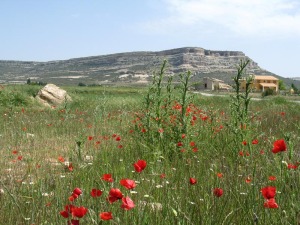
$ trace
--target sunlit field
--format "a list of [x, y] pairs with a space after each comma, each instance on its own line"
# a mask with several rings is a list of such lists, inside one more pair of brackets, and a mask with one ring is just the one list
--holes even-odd
[[189, 91], [187, 74], [181, 77], [181, 85], [174, 87], [171, 80], [161, 83], [159, 74], [151, 87], [63, 87], [74, 100], [57, 107], [47, 108], [38, 104], [33, 97], [41, 87], [29, 85], [0, 86], [0, 155], [0, 225], [85, 224], [126, 224], [130, 225], [187, 224], [300, 224], [300, 175], [298, 167], [300, 163], [300, 104], [290, 102], [282, 97], [265, 98], [260, 101], [243, 101], [249, 98], [240, 92], [241, 98], [234, 93], [225, 97], [206, 97]]

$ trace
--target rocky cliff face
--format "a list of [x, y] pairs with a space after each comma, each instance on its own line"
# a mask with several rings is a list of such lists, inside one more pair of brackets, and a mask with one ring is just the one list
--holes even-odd
[[[164, 59], [169, 60], [168, 73], [173, 74], [183, 72], [189, 70], [195, 75], [195, 79], [200, 79], [205, 76], [212, 76], [227, 81], [231, 81], [231, 77], [236, 73], [236, 67], [239, 63], [241, 59], [249, 59], [243, 52], [235, 51], [218, 51], [206, 50], [202, 48], [188, 47], [155, 52], [136, 52], [122, 53], [65, 60], [58, 61], [40, 62], [4, 61], [0, 61], [0, 82], [25, 82], [28, 78], [32, 81], [48, 82], [62, 84], [76, 84], [80, 83], [93, 84], [99, 84], [115, 82], [135, 82], [144, 83], [149, 81], [153, 72], [158, 70]], [[247, 69], [248, 73], [259, 74], [272, 74], [260, 68], [257, 63], [250, 59], [250, 63]]]

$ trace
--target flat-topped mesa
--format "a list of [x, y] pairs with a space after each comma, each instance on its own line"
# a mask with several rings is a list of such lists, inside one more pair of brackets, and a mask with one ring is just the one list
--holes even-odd
[[179, 48], [175, 49], [167, 50], [156, 52], [156, 55], [159, 56], [167, 55], [186, 54], [191, 54], [203, 56], [222, 56], [229, 57], [227, 56], [245, 57], [245, 55], [243, 52], [239, 51], [227, 51], [211, 50], [207, 50], [202, 48], [196, 47], [186, 47], [184, 48]]
[[184, 48], [179, 48], [167, 50], [160, 51], [156, 52], [156, 55], [159, 56], [172, 55], [181, 54], [190, 53], [202, 55], [204, 56], [206, 50], [202, 48], [194, 47], [186, 47]]
[[230, 82], [232, 77], [236, 72], [236, 68], [240, 61], [249, 59], [250, 61], [247, 67], [248, 74], [257, 74], [272, 75], [271, 73], [259, 67], [257, 63], [252, 60], [241, 51], [230, 51], [210, 50], [199, 47], [183, 47], [179, 48], [160, 51], [142, 51], [118, 53], [103, 55], [44, 62], [0, 61], [0, 82], [13, 82], [17, 81], [25, 83], [29, 77], [32, 82], [37, 82], [62, 84], [78, 84], [79, 82], [87, 84], [100, 84], [124, 82], [132, 83], [140, 81], [147, 82], [151, 81], [151, 77], [155, 71], [159, 68], [164, 60], [168, 61], [167, 69], [169, 74], [174, 74], [184, 72], [188, 70], [195, 74], [195, 78], [200, 79], [203, 77], [212, 76]]
[[245, 54], [243, 52], [239, 51], [221, 51], [209, 50], [205, 50], [205, 55], [208, 56], [223, 56], [227, 57], [230, 56], [245, 57]]

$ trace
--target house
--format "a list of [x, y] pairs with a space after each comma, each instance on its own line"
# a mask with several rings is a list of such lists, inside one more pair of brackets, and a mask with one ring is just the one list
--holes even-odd
[[204, 90], [227, 90], [232, 89], [232, 87], [224, 82], [224, 81], [217, 79], [208, 77], [204, 77], [203, 80], [203, 86]]
[[[251, 85], [250, 86], [253, 91], [259, 92], [263, 92], [268, 89], [272, 89], [277, 92], [278, 90], [279, 85], [279, 81], [276, 77], [272, 76], [265, 76], [257, 75], [253, 75], [253, 80]], [[245, 90], [246, 88], [246, 79], [241, 79], [241, 90]]]

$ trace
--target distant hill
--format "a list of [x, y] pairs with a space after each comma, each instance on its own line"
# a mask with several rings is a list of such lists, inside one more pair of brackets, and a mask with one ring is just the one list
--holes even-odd
[[289, 79], [295, 80], [299, 80], [300, 82], [300, 77], [293, 77]]
[[150, 81], [154, 71], [158, 71], [164, 59], [168, 60], [168, 74], [174, 74], [184, 72], [190, 70], [194, 75], [193, 80], [198, 81], [205, 77], [212, 77], [223, 80], [228, 83], [232, 83], [232, 78], [236, 73], [236, 68], [241, 59], [249, 59], [250, 63], [247, 69], [248, 74], [265, 75], [272, 75], [282, 80], [288, 85], [295, 82], [299, 85], [300, 81], [296, 81], [288, 78], [281, 77], [259, 67], [258, 64], [251, 59], [242, 52], [238, 51], [220, 51], [208, 50], [196, 47], [187, 47], [154, 52], [148, 51], [121, 53], [64, 60], [44, 62], [20, 61], [16, 61], [0, 60], [0, 83], [24, 83], [29, 79], [33, 82], [40, 82], [69, 85], [76, 85], [80, 83], [87, 84], [108, 84], [115, 83], [142, 84]]

